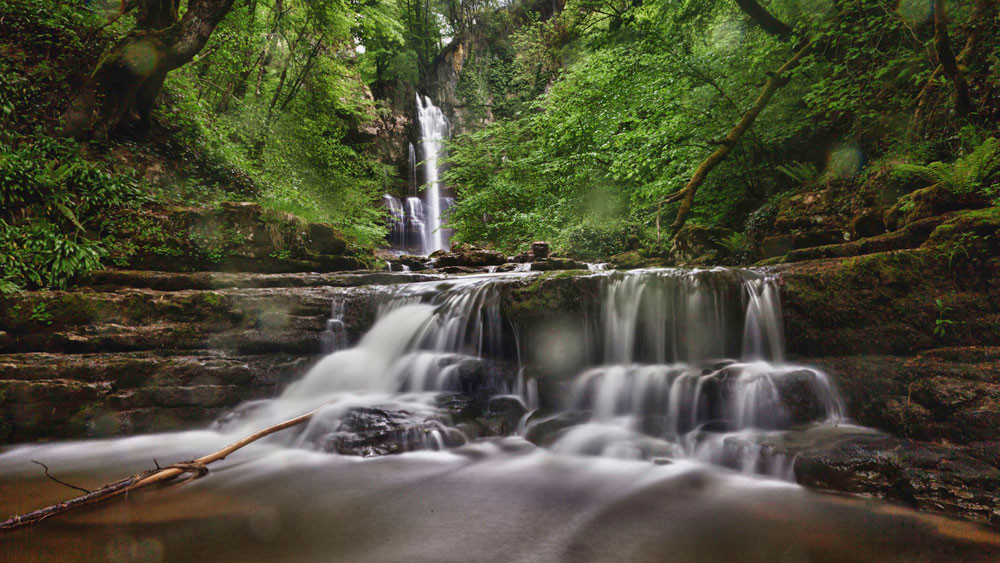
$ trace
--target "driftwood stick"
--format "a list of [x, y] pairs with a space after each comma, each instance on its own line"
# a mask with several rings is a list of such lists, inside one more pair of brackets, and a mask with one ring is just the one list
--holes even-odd
[[48, 466], [45, 464], [35, 460], [30, 460], [34, 463], [41, 466], [44, 470], [46, 477], [53, 481], [65, 486], [82, 492], [89, 495], [92, 491], [70, 484], [59, 479], [50, 474]]
[[185, 473], [193, 473], [196, 478], [208, 473], [207, 465], [225, 458], [234, 452], [273, 433], [305, 423], [312, 418], [319, 409], [316, 409], [300, 416], [269, 427], [243, 438], [215, 452], [188, 462], [182, 462], [158, 469], [148, 470], [106, 485], [100, 488], [75, 498], [24, 514], [12, 517], [0, 523], [0, 531], [7, 531], [38, 523], [46, 518], [110, 499], [127, 492], [172, 479]]

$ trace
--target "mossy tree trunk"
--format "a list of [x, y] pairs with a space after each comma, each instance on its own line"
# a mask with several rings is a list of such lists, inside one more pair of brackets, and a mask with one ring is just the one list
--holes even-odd
[[203, 48], [217, 25], [231, 8], [235, 0], [189, 0], [183, 17], [179, 16], [180, 0], [140, 0], [133, 2], [123, 0], [122, 10], [136, 9], [137, 28], [107, 50], [88, 79], [81, 87], [61, 120], [62, 134], [78, 138], [102, 138], [129, 127], [148, 129], [151, 109], [168, 73], [192, 60]]

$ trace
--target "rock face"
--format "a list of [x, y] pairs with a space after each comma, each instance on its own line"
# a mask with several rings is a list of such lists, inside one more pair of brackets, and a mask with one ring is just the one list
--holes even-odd
[[793, 464], [796, 477], [801, 484], [814, 488], [860, 494], [893, 500], [919, 508], [977, 520], [985, 523], [1000, 524], [1000, 469], [966, 454], [962, 448], [898, 439], [883, 435], [848, 435], [832, 439], [801, 451]]
[[[800, 452], [794, 467], [798, 481], [809, 486], [885, 497], [923, 509], [934, 510], [1000, 525], [1000, 440], [1000, 286], [1000, 241], [992, 241], [1000, 232], [1000, 219], [994, 210], [982, 210], [913, 220], [900, 231], [850, 243], [871, 245], [872, 253], [852, 258], [831, 258], [778, 266], [784, 283], [783, 298], [789, 348], [799, 362], [821, 368], [833, 378], [847, 402], [849, 415], [858, 423], [890, 433], [877, 436], [843, 436], [815, 443]], [[877, 252], [878, 240], [908, 236], [917, 241], [909, 250]], [[821, 256], [835, 247], [809, 249]]]
[[264, 209], [259, 204], [250, 202], [224, 202], [217, 207], [168, 207], [145, 211], [130, 220], [132, 231], [122, 233], [131, 242], [113, 250], [111, 260], [120, 267], [140, 270], [262, 272], [267, 273], [348, 271], [369, 268], [374, 264], [373, 256], [350, 249], [343, 236], [330, 225], [307, 222], [292, 215]]
[[473, 267], [496, 266], [506, 263], [506, 256], [499, 252], [467, 246], [457, 246], [450, 251], [438, 251], [430, 255], [432, 267], [436, 269], [447, 267]]
[[733, 233], [727, 229], [705, 227], [697, 225], [690, 224], [683, 227], [674, 237], [670, 251], [673, 262], [680, 265], [700, 265], [721, 263], [728, 252], [725, 242]]
[[[0, 442], [110, 436], [200, 426], [244, 400], [273, 396], [288, 380], [300, 376], [323, 348], [333, 301], [344, 294], [343, 287], [439, 279], [433, 276], [376, 274], [188, 274], [110, 271], [91, 274], [95, 289], [14, 294], [0, 300]], [[372, 323], [372, 300], [381, 291], [376, 287], [355, 289], [344, 303], [343, 327], [349, 340], [354, 340]]]
[[532, 243], [531, 248], [531, 255], [535, 260], [544, 259], [548, 258], [550, 253], [550, 246], [548, 242], [542, 241], [537, 241]]

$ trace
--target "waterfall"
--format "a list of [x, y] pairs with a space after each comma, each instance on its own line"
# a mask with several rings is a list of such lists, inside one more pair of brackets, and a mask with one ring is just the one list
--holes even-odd
[[[788, 478], [793, 460], [771, 452], [767, 442], [799, 427], [837, 424], [844, 420], [844, 408], [834, 387], [822, 371], [785, 363], [777, 278], [765, 271], [716, 268], [701, 270], [665, 269], [591, 273], [601, 283], [600, 321], [586, 340], [597, 344], [598, 353], [580, 371], [557, 382], [561, 393], [540, 393], [542, 385], [551, 390], [553, 381], [541, 382], [524, 369], [547, 367], [522, 365], [518, 328], [504, 316], [501, 304], [504, 284], [520, 284], [535, 273], [489, 274], [393, 287], [377, 299], [376, 322], [353, 348], [345, 348], [342, 338], [329, 354], [275, 400], [256, 406], [248, 428], [264, 426], [326, 403], [326, 416], [316, 418], [295, 444], [323, 444], [352, 409], [390, 406], [405, 412], [432, 419], [438, 394], [446, 392], [506, 397], [519, 402], [526, 411], [517, 431], [527, 436], [556, 419], [567, 418], [575, 421], [543, 442], [557, 454], [635, 458], [685, 458]], [[433, 427], [434, 436], [425, 428], [425, 447], [463, 443], [467, 438], [455, 429]], [[336, 301], [328, 332], [343, 335], [343, 301]]]
[[602, 362], [574, 377], [562, 410], [589, 413], [590, 422], [572, 428], [554, 443], [553, 449], [565, 453], [606, 455], [625, 458], [686, 457], [787, 478], [791, 462], [774, 458], [761, 443], [798, 424], [837, 424], [844, 419], [844, 406], [827, 376], [818, 370], [784, 363], [781, 311], [776, 278], [762, 271], [720, 269], [703, 270], [661, 269], [612, 274], [605, 286], [602, 307]]
[[417, 166], [416, 151], [413, 143], [408, 143], [408, 161], [409, 181], [410, 193], [413, 195], [417, 195], [418, 191], [417, 174]]
[[418, 122], [420, 126], [425, 188], [424, 197], [426, 212], [424, 254], [429, 254], [448, 247], [447, 234], [441, 231], [442, 216], [451, 202], [442, 200], [439, 176], [439, 159], [442, 147], [442, 141], [449, 136], [449, 124], [441, 109], [435, 106], [429, 97], [418, 94], [416, 96]]
[[[323, 405], [324, 416], [318, 416], [292, 441], [298, 446], [322, 447], [353, 408], [389, 408], [403, 412], [417, 420], [433, 417], [436, 397], [442, 391], [509, 395], [519, 387], [516, 366], [507, 369], [504, 360], [507, 343], [513, 341], [511, 328], [501, 316], [499, 285], [505, 277], [483, 275], [441, 282], [419, 283], [396, 287], [375, 300], [377, 310], [375, 322], [354, 347], [344, 347], [344, 300], [336, 299], [325, 339], [331, 352], [275, 399], [246, 404], [221, 422], [220, 428], [236, 432], [269, 425]], [[433, 446], [446, 431], [449, 445], [464, 443], [465, 437], [454, 429], [434, 428], [439, 434], [422, 436]]]
[[420, 127], [425, 189], [422, 197], [417, 197], [418, 189], [416, 148], [411, 142], [408, 147], [409, 181], [411, 196], [401, 199], [389, 194], [383, 195], [383, 205], [387, 211], [387, 222], [390, 230], [388, 238], [392, 250], [401, 253], [428, 255], [436, 250], [448, 249], [450, 233], [442, 227], [444, 213], [453, 205], [454, 199], [441, 194], [439, 162], [443, 141], [449, 135], [449, 124], [441, 109], [433, 105], [429, 97], [417, 95], [417, 116]]
[[408, 197], [402, 200], [386, 193], [381, 200], [387, 212], [387, 220], [389, 228], [388, 238], [392, 250], [400, 253], [425, 254], [427, 243], [426, 215], [423, 201], [417, 197]]

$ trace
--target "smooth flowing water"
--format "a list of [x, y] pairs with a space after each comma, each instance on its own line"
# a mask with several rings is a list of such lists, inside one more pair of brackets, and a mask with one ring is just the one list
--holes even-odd
[[[322, 406], [306, 427], [286, 430], [213, 466], [208, 478], [130, 496], [127, 500], [69, 515], [4, 537], [4, 560], [135, 560], [584, 561], [588, 560], [753, 561], [883, 561], [994, 560], [1000, 555], [998, 536], [981, 528], [872, 501], [817, 495], [789, 482], [792, 460], [769, 451], [767, 441], [787, 432], [836, 432], [847, 420], [837, 392], [822, 372], [785, 363], [777, 279], [763, 271], [715, 269], [592, 273], [601, 294], [595, 318], [548, 310], [551, 317], [572, 316], [544, 343], [523, 341], [531, 334], [504, 314], [505, 295], [534, 281], [530, 272], [473, 276], [385, 288], [375, 300], [376, 321], [353, 347], [346, 340], [342, 301], [334, 303], [326, 341], [330, 353], [275, 399], [244, 404], [207, 430], [100, 441], [14, 447], [0, 455], [0, 509], [13, 514], [65, 498], [70, 491], [44, 478], [32, 459], [46, 463], [61, 479], [90, 488], [159, 463], [195, 458], [257, 429]], [[461, 423], [459, 397], [476, 397], [513, 408], [519, 419], [513, 425]]]

